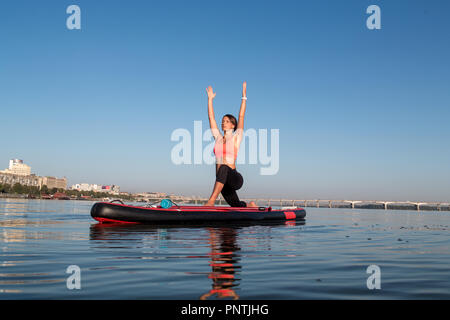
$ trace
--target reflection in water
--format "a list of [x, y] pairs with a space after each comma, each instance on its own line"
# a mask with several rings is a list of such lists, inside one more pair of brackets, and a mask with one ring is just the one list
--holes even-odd
[[236, 301], [239, 297], [233, 288], [238, 286], [238, 281], [241, 280], [237, 277], [241, 266], [238, 264], [240, 260], [239, 255], [235, 253], [240, 250], [237, 244], [236, 238], [237, 234], [237, 230], [233, 228], [209, 228], [210, 239], [209, 241], [211, 249], [210, 256], [210, 265], [212, 270], [208, 277], [212, 280], [212, 289], [200, 297], [200, 300], [205, 300], [213, 295], [217, 295], [217, 298], [232, 298]]
[[[236, 292], [241, 280], [241, 259], [240, 250], [238, 238], [251, 246], [259, 247], [262, 243], [266, 250], [270, 250], [270, 226], [285, 226], [290, 227], [304, 224], [304, 221], [257, 223], [244, 224], [226, 225], [221, 224], [187, 225], [143, 225], [117, 224], [92, 224], [90, 228], [90, 239], [100, 241], [100, 248], [126, 248], [130, 245], [123, 246], [128, 240], [134, 242], [133, 247], [137, 246], [141, 248], [156, 247], [160, 249], [175, 245], [192, 250], [198, 248], [199, 244], [207, 243], [210, 251], [207, 255], [188, 255], [179, 258], [200, 259], [208, 258], [211, 269], [207, 276], [211, 281], [211, 289], [200, 296], [200, 300], [213, 299], [240, 299]], [[194, 232], [202, 238], [196, 237], [195, 242], [180, 243], [177, 234], [184, 235], [188, 229], [197, 229], [201, 231], [207, 231], [207, 236], [202, 236], [205, 232]], [[152, 257], [139, 257], [143, 259], [152, 259]], [[257, 228], [264, 225], [262, 232]], [[123, 245], [117, 246], [117, 239]]]
[[28, 240], [53, 239], [58, 240], [62, 240], [64, 236], [63, 232], [47, 232], [33, 228], [37, 227], [46, 226], [63, 223], [59, 221], [47, 220], [40, 220], [36, 221], [20, 218], [16, 219], [1, 220], [0, 223], [1, 230], [0, 235], [0, 240], [5, 243], [12, 242], [24, 242]]
[[[60, 213], [69, 214], [76, 209], [78, 204], [76, 202], [70, 201], [38, 200], [10, 199], [0, 199], [0, 243], [4, 244], [20, 242], [26, 243], [30, 240], [63, 240], [66, 236], [64, 232], [59, 231], [58, 225], [63, 225], [68, 222], [61, 220], [66, 217], [58, 214]], [[9, 247], [3, 246], [2, 251], [10, 251]], [[45, 231], [51, 229], [55, 231]]]
[[[125, 240], [132, 240], [141, 242], [147, 239], [156, 240], [158, 239], [159, 228], [157, 226], [149, 225], [130, 224], [112, 223], [108, 223], [102, 224], [100, 223], [90, 224], [90, 240], [103, 240], [107, 241], [118, 240], [124, 241]], [[111, 245], [105, 245], [104, 248], [111, 248]], [[111, 242], [106, 242], [107, 244]]]

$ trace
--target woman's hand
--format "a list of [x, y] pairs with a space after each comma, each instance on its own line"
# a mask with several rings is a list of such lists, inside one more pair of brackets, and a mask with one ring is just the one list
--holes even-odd
[[211, 100], [215, 98], [216, 95], [217, 94], [213, 92], [213, 89], [210, 85], [206, 90], [208, 95], [208, 99], [212, 99]]
[[247, 84], [244, 80], [243, 84], [242, 97], [246, 97], [246, 90]]

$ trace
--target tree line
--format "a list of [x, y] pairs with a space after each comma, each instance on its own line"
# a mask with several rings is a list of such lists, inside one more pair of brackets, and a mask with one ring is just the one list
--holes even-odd
[[87, 196], [93, 198], [102, 198], [111, 197], [118, 198], [126, 200], [133, 200], [133, 197], [129, 195], [114, 195], [104, 192], [85, 191], [71, 190], [67, 190], [60, 188], [48, 188], [45, 184], [40, 188], [36, 186], [31, 186], [23, 185], [19, 183], [15, 183], [14, 185], [6, 184], [0, 184], [0, 193], [19, 194], [25, 194], [30, 196], [39, 197], [46, 195], [53, 195], [58, 192], [63, 193], [70, 197], [74, 197], [79, 198]]

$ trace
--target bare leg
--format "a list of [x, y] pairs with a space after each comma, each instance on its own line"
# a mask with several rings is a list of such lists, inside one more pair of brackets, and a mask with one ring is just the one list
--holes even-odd
[[208, 201], [203, 205], [206, 206], [213, 206], [215, 205], [215, 201], [222, 190], [224, 186], [224, 184], [216, 181], [214, 187], [213, 191]]
[[254, 203], [256, 202], [251, 201], [247, 206], [248, 207], [256, 207], [258, 206]]

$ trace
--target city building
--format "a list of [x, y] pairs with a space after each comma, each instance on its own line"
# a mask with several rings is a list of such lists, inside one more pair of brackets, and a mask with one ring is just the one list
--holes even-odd
[[67, 189], [67, 180], [65, 177], [63, 178], [50, 177], [46, 176], [48, 177], [42, 177], [42, 185], [46, 185], [48, 189], [56, 188], [59, 189]]
[[12, 186], [17, 183], [26, 186], [32, 186], [39, 187], [40, 190], [44, 184], [50, 189], [54, 188], [63, 189], [67, 188], [67, 178], [45, 177], [41, 177], [31, 173], [31, 167], [23, 163], [23, 160], [17, 159], [11, 159], [9, 162], [9, 168], [2, 171], [0, 171], [0, 184], [7, 184]]
[[34, 175], [29, 175], [27, 176], [15, 174], [0, 172], [0, 184], [4, 185], [6, 184], [12, 186], [13, 186], [17, 183], [27, 186], [32, 186], [40, 188], [42, 187], [42, 177], [37, 176], [33, 174]]
[[89, 192], [87, 191], [99, 192], [115, 194], [119, 195], [120, 191], [120, 187], [116, 185], [102, 185], [83, 183], [79, 183], [81, 184], [75, 184], [71, 186], [70, 190], [84, 191]]
[[31, 167], [23, 163], [23, 160], [17, 159], [11, 159], [9, 163], [9, 168], [2, 171], [0, 171], [0, 173], [3, 173], [16, 175], [23, 176], [27, 176], [31, 175]]

